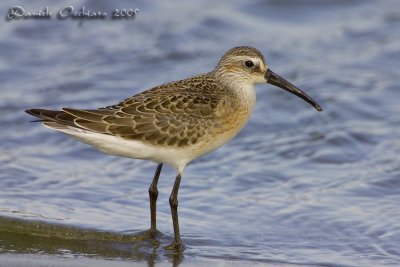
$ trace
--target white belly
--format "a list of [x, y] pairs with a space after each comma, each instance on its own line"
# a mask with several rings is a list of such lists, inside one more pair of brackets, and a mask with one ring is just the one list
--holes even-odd
[[[60, 131], [78, 140], [94, 147], [104, 153], [117, 156], [149, 160], [161, 163], [166, 163], [181, 172], [188, 163], [194, 159], [208, 152], [203, 149], [203, 146], [198, 145], [182, 147], [182, 148], [170, 146], [153, 145], [136, 140], [129, 140], [116, 136], [98, 133], [62, 125], [52, 122], [43, 123], [46, 127]], [[214, 150], [219, 147], [213, 147], [212, 150]]]

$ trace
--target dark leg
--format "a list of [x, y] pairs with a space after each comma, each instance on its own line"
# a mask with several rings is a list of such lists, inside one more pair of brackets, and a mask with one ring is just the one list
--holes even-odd
[[158, 196], [158, 192], [157, 185], [163, 164], [159, 164], [157, 168], [149, 190], [150, 203], [151, 217], [151, 227], [150, 231], [152, 236], [156, 238], [156, 231], [157, 233], [156, 224], [156, 204]]
[[178, 173], [169, 199], [171, 210], [173, 222], [174, 232], [174, 240], [170, 247], [173, 249], [182, 249], [183, 245], [181, 241], [180, 236], [179, 226], [177, 209], [178, 205], [178, 192], [180, 184], [181, 179], [181, 175], [182, 174]]

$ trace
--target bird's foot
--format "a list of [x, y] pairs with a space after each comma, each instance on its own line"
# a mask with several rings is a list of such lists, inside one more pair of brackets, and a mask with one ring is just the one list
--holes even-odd
[[180, 241], [174, 241], [173, 243], [165, 247], [165, 249], [170, 250], [176, 252], [182, 252], [185, 248], [184, 244]]
[[159, 231], [155, 229], [150, 229], [143, 231], [139, 233], [141, 237], [142, 236], [145, 239], [157, 239], [161, 237], [162, 237], [162, 233]]

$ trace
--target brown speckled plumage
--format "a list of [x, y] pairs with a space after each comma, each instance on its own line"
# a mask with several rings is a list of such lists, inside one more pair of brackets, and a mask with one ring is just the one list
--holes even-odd
[[65, 108], [61, 111], [34, 110], [30, 112], [48, 121], [53, 121], [75, 127], [100, 133], [119, 136], [128, 139], [133, 139], [157, 145], [164, 145], [181, 147], [195, 144], [204, 138], [212, 136], [230, 128], [224, 124], [230, 120], [234, 110], [240, 108], [238, 96], [214, 79], [212, 72], [187, 79], [161, 85], [131, 97], [115, 105], [95, 110], [73, 109]]

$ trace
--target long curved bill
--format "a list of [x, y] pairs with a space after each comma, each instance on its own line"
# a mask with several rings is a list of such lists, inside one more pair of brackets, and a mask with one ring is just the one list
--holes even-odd
[[301, 98], [310, 104], [318, 111], [322, 111], [322, 110], [321, 106], [304, 92], [283, 78], [272, 71], [268, 69], [265, 75], [266, 82], [281, 88]]

